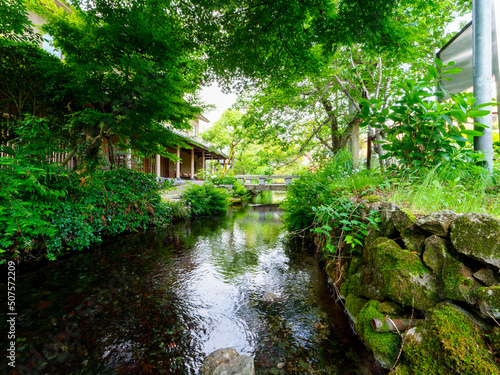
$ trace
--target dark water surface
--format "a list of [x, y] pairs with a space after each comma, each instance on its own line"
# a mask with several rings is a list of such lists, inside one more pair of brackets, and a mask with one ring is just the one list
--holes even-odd
[[[311, 251], [299, 241], [286, 240], [278, 207], [261, 200], [261, 204], [231, 209], [226, 218], [212, 218], [122, 237], [96, 249], [47, 266], [17, 279], [17, 373], [34, 374], [196, 374], [205, 356], [218, 348], [233, 347], [240, 353], [255, 356], [256, 374], [378, 374], [365, 349], [352, 334], [341, 309], [328, 294], [326, 279]], [[270, 306], [261, 301], [265, 292], [273, 292], [279, 299]], [[16, 373], [7, 366], [2, 353], [0, 373]], [[1, 323], [2, 332], [6, 332], [4, 318]]]

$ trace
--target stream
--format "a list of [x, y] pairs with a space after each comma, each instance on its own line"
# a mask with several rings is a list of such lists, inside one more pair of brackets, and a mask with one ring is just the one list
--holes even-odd
[[[16, 325], [17, 348], [16, 371], [6, 365], [5, 356], [0, 361], [0, 374], [196, 374], [204, 358], [215, 349], [233, 346], [240, 354], [253, 355], [257, 374], [382, 374], [358, 338], [353, 334], [343, 310], [330, 295], [326, 278], [314, 255], [313, 249], [297, 239], [287, 237], [281, 218], [282, 211], [278, 206], [280, 195], [261, 195], [250, 204], [230, 209], [225, 217], [204, 219], [115, 238], [93, 249], [47, 265], [38, 270], [16, 277], [16, 305], [18, 313]], [[276, 302], [267, 305], [261, 298], [269, 291], [278, 297]], [[4, 333], [0, 345], [3, 353], [7, 352]], [[6, 322], [3, 318], [0, 327], [6, 333]]]

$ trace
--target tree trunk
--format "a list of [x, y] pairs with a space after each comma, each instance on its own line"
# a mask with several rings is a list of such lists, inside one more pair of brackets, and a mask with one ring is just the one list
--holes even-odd
[[115, 167], [115, 162], [114, 151], [110, 135], [105, 138], [107, 139], [108, 151], [108, 157], [110, 165], [110, 169], [113, 170]]

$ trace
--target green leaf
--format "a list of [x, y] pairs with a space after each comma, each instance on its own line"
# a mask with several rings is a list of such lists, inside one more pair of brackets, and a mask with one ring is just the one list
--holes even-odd
[[438, 76], [438, 72], [436, 68], [432, 65], [428, 65], [427, 68], [427, 69], [432, 77], [435, 78], [439, 77]]
[[481, 118], [490, 114], [490, 111], [488, 110], [478, 110], [474, 109], [467, 112], [467, 114], [468, 117], [479, 117]]
[[461, 133], [472, 136], [483, 136], [484, 134], [485, 133], [476, 130], [466, 129], [462, 130], [461, 129]]
[[444, 72], [444, 74], [448, 75], [449, 74], [455, 74], [459, 73], [464, 69], [460, 68], [449, 68], [451, 69], [446, 69]]

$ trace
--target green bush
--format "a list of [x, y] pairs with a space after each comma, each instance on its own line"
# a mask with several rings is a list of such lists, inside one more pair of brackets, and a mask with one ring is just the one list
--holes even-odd
[[331, 159], [324, 165], [322, 169], [314, 173], [310, 172], [303, 173], [300, 179], [295, 180], [287, 192], [287, 196], [281, 207], [285, 208], [284, 218], [286, 227], [290, 231], [294, 231], [301, 230], [312, 227], [316, 215], [315, 208], [325, 204], [335, 197], [338, 193], [329, 188], [331, 184], [343, 178], [350, 176], [353, 172], [352, 158], [349, 152], [341, 151], [331, 157]]
[[138, 231], [152, 226], [167, 224], [175, 210], [167, 204], [161, 202], [158, 192], [160, 186], [156, 180], [155, 176], [125, 169], [120, 169], [83, 175], [76, 174], [64, 169], [49, 166], [51, 173], [43, 168], [34, 166], [24, 159], [0, 158], [0, 234], [0, 262], [14, 258], [20, 259], [37, 258], [44, 254], [52, 260], [69, 250], [80, 250], [101, 242], [104, 236], [116, 235], [128, 231]]
[[244, 187], [244, 185], [237, 181], [233, 183], [233, 188], [230, 193], [234, 197], [243, 199], [247, 199], [251, 197], [251, 194], [249, 190]]
[[466, 126], [471, 118], [486, 116], [490, 111], [481, 109], [484, 106], [475, 106], [476, 100], [471, 93], [452, 94], [449, 100], [440, 102], [433, 100], [434, 96], [445, 96], [435, 90], [442, 76], [460, 72], [460, 68], [451, 68], [453, 62], [444, 66], [440, 60], [436, 60], [440, 73], [433, 64], [428, 66], [428, 74], [416, 80], [410, 78], [398, 84], [398, 90], [394, 95], [395, 103], [387, 109], [385, 99], [364, 100], [362, 109], [363, 125], [370, 125], [376, 128], [381, 128], [385, 136], [382, 147], [386, 152], [380, 159], [388, 159], [391, 168], [398, 170], [409, 170], [413, 171], [419, 168], [431, 168], [443, 162], [455, 164], [469, 163], [480, 159], [484, 156], [475, 152], [470, 148], [471, 139], [475, 136], [484, 135], [480, 131], [468, 129]]
[[212, 180], [213, 183], [217, 185], [232, 185], [237, 182], [237, 181], [236, 177], [232, 176], [224, 176], [220, 177], [214, 177]]
[[182, 197], [190, 207], [192, 217], [219, 215], [225, 214], [227, 212], [228, 204], [227, 198], [229, 194], [223, 189], [214, 187], [212, 183], [206, 182], [202, 185], [196, 185], [194, 184], [190, 186], [183, 192]]

